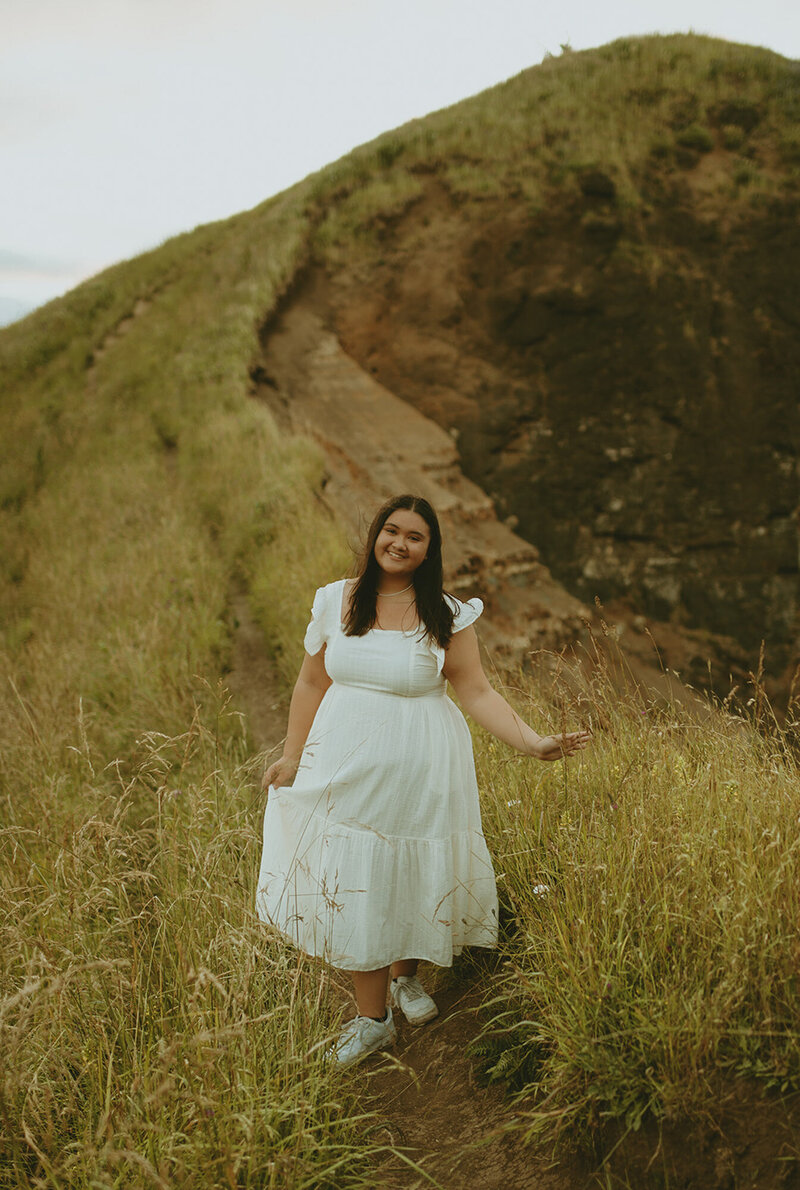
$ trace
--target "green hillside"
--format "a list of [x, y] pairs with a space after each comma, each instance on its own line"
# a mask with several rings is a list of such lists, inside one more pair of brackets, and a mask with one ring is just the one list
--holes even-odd
[[393, 208], [419, 193], [419, 176], [436, 168], [457, 199], [523, 198], [533, 211], [579, 190], [584, 170], [607, 170], [627, 207], [642, 207], [644, 174], [652, 157], [686, 166], [718, 146], [728, 154], [708, 193], [708, 202], [724, 209], [761, 202], [770, 195], [797, 191], [800, 142], [797, 126], [800, 78], [798, 65], [769, 51], [694, 36], [622, 39], [600, 49], [555, 57], [478, 96], [389, 133], [317, 177], [323, 203], [327, 205], [333, 181], [353, 191], [328, 216], [322, 238], [327, 242], [356, 231], [369, 232], [372, 212], [385, 220]]
[[[104, 273], [0, 333], [0, 799], [0, 1050], [0, 1187], [178, 1186], [305, 1187], [372, 1185], [374, 1149], [356, 1084], [328, 1071], [320, 1054], [332, 1020], [319, 974], [258, 928], [251, 914], [263, 767], [227, 694], [235, 596], [244, 591], [286, 686], [293, 680], [312, 591], [350, 563], [343, 533], [319, 498], [325, 463], [312, 442], [287, 436], [249, 392], [260, 333], [308, 269], [380, 267], [387, 231], [433, 176], [476, 222], [488, 201], [521, 203], [533, 212], [581, 188], [593, 171], [612, 179], [627, 219], [643, 216], [645, 162], [681, 171], [715, 151], [701, 201], [726, 217], [798, 196], [800, 71], [775, 53], [693, 37], [633, 39], [547, 61], [482, 95], [385, 135], [254, 210], [196, 230]], [[570, 777], [499, 763], [491, 743], [478, 738], [488, 838], [504, 874], [511, 977], [483, 976], [496, 1020], [481, 1046], [487, 1068], [523, 1090], [522, 1127], [602, 1140], [607, 1122], [715, 1118], [719, 1087], [737, 1079], [782, 1093], [797, 1086], [795, 900], [800, 793], [788, 734], [777, 731], [757, 698], [751, 723], [716, 711], [702, 730], [636, 696], [615, 706], [601, 678], [594, 687], [565, 686], [551, 703], [534, 685], [519, 697], [540, 722], [587, 716], [599, 729], [595, 750]], [[550, 917], [530, 889], [542, 881], [564, 893]]]

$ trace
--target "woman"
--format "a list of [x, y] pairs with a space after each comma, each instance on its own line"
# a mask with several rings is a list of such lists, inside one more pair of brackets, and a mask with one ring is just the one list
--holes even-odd
[[[448, 680], [466, 711], [497, 738], [541, 760], [555, 760], [586, 747], [588, 731], [540, 737], [490, 685], [483, 671], [473, 624], [484, 608], [479, 598], [463, 602], [443, 593], [441, 534], [436, 515], [427, 500], [406, 494], [387, 501], [372, 521], [357, 577], [318, 589], [304, 643], [306, 654], [293, 692], [283, 755], [265, 771], [269, 791], [256, 911], [305, 951], [353, 974], [358, 1015], [346, 1025], [331, 1055], [344, 1066], [395, 1042], [393, 1006], [415, 1024], [432, 1019], [439, 1011], [416, 977], [420, 958], [447, 967], [465, 945], [494, 946], [497, 938], [497, 900], [493, 869], [482, 832], [470, 734], [464, 718], [445, 693]], [[387, 1009], [387, 984], [391, 975], [390, 1005]]]

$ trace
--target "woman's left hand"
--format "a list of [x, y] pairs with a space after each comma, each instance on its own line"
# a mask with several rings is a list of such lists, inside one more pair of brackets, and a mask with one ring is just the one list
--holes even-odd
[[590, 741], [592, 733], [587, 730], [561, 734], [562, 735], [540, 737], [531, 754], [544, 761], [554, 761], [573, 754], [586, 748]]

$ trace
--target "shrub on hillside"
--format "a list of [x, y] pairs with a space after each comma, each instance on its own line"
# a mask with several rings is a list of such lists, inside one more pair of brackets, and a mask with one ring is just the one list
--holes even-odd
[[697, 124], [693, 124], [676, 134], [676, 143], [681, 147], [703, 153], [711, 151], [714, 144], [713, 138], [707, 129]]

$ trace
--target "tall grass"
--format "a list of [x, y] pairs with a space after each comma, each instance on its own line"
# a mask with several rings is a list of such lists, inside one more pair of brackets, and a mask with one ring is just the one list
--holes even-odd
[[139, 741], [136, 770], [110, 791], [89, 748], [75, 759], [86, 770], [81, 806], [65, 807], [58, 782], [9, 804], [0, 841], [0, 1052], [0, 1187], [210, 1187], [307, 1188], [369, 1185], [370, 1152], [356, 1101], [324, 1054], [334, 1027], [335, 1004], [322, 968], [301, 959], [253, 918], [253, 903], [261, 800], [257, 776], [244, 746], [240, 721], [216, 691], [199, 689], [196, 719], [177, 737], [151, 731]]
[[100, 277], [3, 333], [3, 393], [0, 432], [11, 447], [0, 474], [0, 986], [0, 1187], [209, 1186], [308, 1187], [364, 1184], [371, 1146], [359, 1122], [360, 1109], [322, 1056], [335, 1022], [326, 979], [253, 920], [253, 901], [261, 809], [260, 758], [249, 759], [245, 724], [215, 691], [232, 649], [231, 595], [248, 590], [280, 664], [291, 665], [314, 588], [338, 565], [341, 535], [317, 497], [324, 472], [320, 453], [309, 441], [285, 437], [250, 393], [249, 367], [258, 350], [258, 331], [305, 260], [307, 230], [300, 204], [288, 199], [213, 228], [202, 229]]
[[250, 398], [249, 366], [258, 351], [258, 330], [305, 260], [307, 227], [299, 205], [290, 197], [213, 228], [204, 228], [125, 266], [119, 266], [3, 333], [5, 391], [0, 409], [0, 431], [12, 447], [0, 468], [0, 669], [0, 727], [4, 741], [0, 778], [6, 789], [60, 771], [71, 755], [79, 700], [87, 736], [109, 760], [120, 756], [139, 733], [156, 728], [171, 736], [181, 731], [192, 710], [187, 694], [193, 674], [217, 674], [225, 668], [230, 650], [229, 602], [232, 588], [271, 584], [298, 607], [287, 631], [297, 634], [317, 578], [321, 581], [340, 537], [317, 497], [324, 469], [320, 453], [310, 442], [281, 435], [267, 409]]
[[[252, 911], [261, 806], [258, 770], [223, 687], [193, 682], [194, 717], [182, 733], [145, 732], [125, 764], [104, 764], [78, 721], [71, 767], [5, 803], [0, 846], [0, 1044], [5, 1059], [0, 1081], [0, 1186], [368, 1186], [375, 1168], [357, 1099], [321, 1056], [335, 1025], [329, 978], [256, 923]], [[625, 692], [601, 670], [589, 681], [569, 669], [551, 691], [525, 677], [509, 694], [540, 731], [586, 722], [596, 729], [592, 750], [566, 766], [527, 762], [476, 730], [484, 825], [497, 867], [505, 919], [501, 966], [484, 972], [488, 1023], [475, 1049], [492, 1078], [508, 1080], [519, 1096], [514, 1115], [528, 1136], [591, 1141], [612, 1121], [634, 1130], [646, 1119], [714, 1118], [721, 1092], [742, 1079], [781, 1091], [795, 1089], [798, 1069], [796, 900], [800, 795], [796, 761], [783, 736], [711, 704], [701, 716], [633, 689]]]
[[741, 1078], [780, 1092], [797, 1090], [800, 1065], [800, 983], [798, 979], [797, 890], [800, 873], [800, 784], [796, 756], [783, 733], [710, 702], [703, 713], [613, 683], [601, 668], [589, 682], [576, 670], [563, 673], [549, 698], [540, 686], [522, 685], [515, 696], [541, 731], [580, 721], [596, 729], [592, 749], [567, 765], [530, 767], [485, 740], [478, 750], [485, 826], [497, 862], [508, 921], [504, 968], [491, 989], [490, 1023], [478, 1048], [490, 1077], [507, 1079], [521, 1096], [518, 1112], [529, 1134], [588, 1141], [611, 1121], [636, 1131], [645, 1119], [716, 1119], [722, 1091]]

